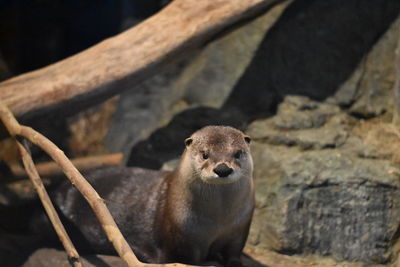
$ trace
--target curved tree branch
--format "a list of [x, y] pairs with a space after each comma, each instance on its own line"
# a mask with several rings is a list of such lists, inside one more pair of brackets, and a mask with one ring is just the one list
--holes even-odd
[[[61, 150], [52, 142], [35, 130], [29, 127], [20, 125], [15, 118], [9, 109], [0, 101], [0, 118], [9, 132], [11, 136], [22, 136], [45, 151], [61, 168], [71, 182], [79, 191], [84, 197], [91, 207], [96, 215], [100, 223], [108, 238], [112, 243], [119, 256], [126, 262], [128, 266], [135, 267], [189, 267], [189, 265], [175, 263], [171, 264], [146, 264], [139, 261], [122, 235], [111, 214], [107, 208], [103, 200], [69, 160]], [[60, 225], [54, 225], [57, 230]], [[27, 169], [32, 169], [29, 165]]]
[[89, 104], [97, 103], [126, 89], [131, 88], [140, 81], [156, 73], [162, 65], [189, 48], [199, 47], [218, 33], [231, 26], [263, 12], [282, 0], [248, 0], [244, 1], [236, 0], [175, 0], [157, 14], [138, 25], [114, 37], [108, 39], [80, 53], [41, 69], [24, 74], [0, 83], [0, 99], [18, 116], [40, 110], [43, 112], [61, 103], [65, 106], [72, 103], [81, 105], [75, 105], [74, 111], [78, 111]]

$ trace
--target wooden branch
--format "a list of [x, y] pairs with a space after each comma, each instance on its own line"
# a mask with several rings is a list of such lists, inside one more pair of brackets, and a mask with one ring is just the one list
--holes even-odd
[[17, 141], [17, 143], [22, 159], [24, 165], [27, 173], [32, 182], [36, 190], [44, 208], [59, 238], [61, 242], [67, 253], [67, 256], [71, 264], [76, 267], [84, 267], [80, 260], [80, 257], [74, 246], [71, 241], [54, 207], [39, 175], [36, 169], [33, 161], [27, 149], [21, 143]]
[[[122, 162], [123, 154], [119, 153], [114, 154], [102, 155], [77, 158], [71, 160], [72, 164], [81, 172], [83, 172], [100, 167], [105, 166], [120, 165]], [[52, 162], [47, 162], [41, 163], [36, 164], [36, 169], [40, 176], [52, 176], [61, 175], [63, 172], [56, 163]], [[27, 172], [18, 165], [11, 165], [10, 168], [13, 174], [17, 178], [26, 178]]]
[[34, 111], [38, 113], [47, 111], [63, 101], [63, 106], [79, 103], [81, 105], [75, 105], [73, 110], [78, 111], [82, 107], [99, 102], [126, 89], [131, 88], [140, 81], [154, 74], [159, 70], [160, 66], [187, 49], [198, 47], [226, 28], [260, 14], [282, 0], [179, 0], [175, 0], [157, 14], [135, 27], [100, 43], [80, 53], [54, 64], [41, 69], [18, 76], [0, 83], [0, 99], [18, 116]]
[[60, 149], [54, 145], [54, 144], [42, 135], [31, 128], [24, 126], [20, 126], [20, 135], [26, 138], [36, 145], [42, 148], [63, 170], [73, 185], [78, 189], [88, 202], [96, 214], [101, 224], [109, 239], [113, 244], [118, 254], [131, 266], [138, 266], [140, 263], [123, 237], [121, 233], [102, 199], [93, 188], [72, 164]]
[[25, 138], [45, 151], [61, 168], [71, 182], [78, 190], [82, 194], [93, 210], [108, 238], [112, 243], [119, 256], [126, 262], [128, 266], [135, 267], [190, 267], [191, 265], [180, 264], [176, 263], [168, 264], [146, 264], [139, 261], [122, 235], [111, 214], [107, 208], [103, 200], [86, 180], [58, 147], [45, 137], [36, 131], [29, 127], [23, 126], [19, 124], [9, 109], [0, 101], [0, 118], [12, 137], [18, 135]]

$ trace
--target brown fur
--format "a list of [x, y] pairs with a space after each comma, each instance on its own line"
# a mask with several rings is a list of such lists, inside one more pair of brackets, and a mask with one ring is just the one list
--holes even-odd
[[[250, 139], [241, 132], [231, 127], [215, 126], [208, 126], [196, 132], [185, 141], [186, 147], [176, 171], [168, 173], [135, 168], [114, 167], [97, 170], [89, 176], [89, 181], [105, 200], [118, 225], [134, 251], [141, 260], [154, 263], [177, 262], [200, 264], [213, 258], [222, 258], [226, 266], [241, 266], [240, 256], [247, 237], [254, 206], [254, 193], [252, 177], [253, 164], [248, 145]], [[112, 248], [98, 225], [87, 204], [77, 191], [69, 185], [65, 184], [57, 189], [53, 196], [66, 221], [75, 242], [97, 253], [113, 253]]]
[[[254, 205], [254, 197], [252, 175], [252, 161], [248, 144], [243, 133], [231, 127], [209, 126], [198, 131], [185, 141], [187, 146], [184, 152], [178, 169], [168, 177], [168, 183], [167, 198], [162, 210], [163, 217], [162, 234], [166, 244], [166, 250], [172, 255], [184, 247], [184, 251], [178, 256], [181, 260], [191, 263], [197, 263], [221, 253], [228, 267], [233, 262], [239, 266], [239, 258], [247, 237]], [[235, 171], [228, 177], [208, 179], [211, 174], [217, 175], [211, 171], [220, 163], [224, 163]], [[241, 158], [237, 159], [233, 156], [241, 150]], [[203, 153], [208, 153], [208, 159], [201, 158]], [[238, 174], [238, 178], [229, 181], [230, 177]], [[211, 179], [221, 179], [221, 181]]]

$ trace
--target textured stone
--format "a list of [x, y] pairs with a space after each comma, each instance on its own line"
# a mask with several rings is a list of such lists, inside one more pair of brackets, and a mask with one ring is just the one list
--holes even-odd
[[[249, 240], [250, 245], [290, 254], [315, 254], [332, 257], [337, 260], [359, 261], [369, 263], [384, 263], [391, 259], [392, 246], [397, 237], [396, 233], [400, 216], [400, 170], [393, 166], [390, 161], [385, 159], [360, 157], [360, 152], [369, 147], [363, 141], [352, 134], [351, 120], [339, 111], [319, 127], [296, 130], [289, 130], [278, 128], [273, 124], [274, 118], [256, 122], [250, 125], [248, 132], [253, 138], [252, 152], [255, 160], [255, 174], [257, 207]], [[324, 146], [320, 145], [326, 135], [339, 129], [345, 137], [338, 143], [329, 143], [334, 145]], [[306, 130], [311, 132], [306, 134], [312, 149], [304, 151], [303, 144], [293, 137], [301, 136]], [[289, 142], [271, 142], [271, 131], [275, 136], [286, 135]], [[279, 109], [277, 116], [292, 116], [288, 110], [282, 110], [289, 105], [287, 100]], [[330, 124], [338, 118], [348, 118], [343, 120], [344, 124]], [[317, 112], [319, 104], [315, 102], [313, 111]], [[292, 109], [292, 112], [309, 112], [307, 109], [303, 111]], [[312, 121], [313, 116], [307, 117]]]
[[266, 14], [261, 16], [255, 20], [211, 43], [200, 52], [191, 62], [177, 82], [177, 85], [186, 88], [184, 97], [187, 102], [199, 105], [203, 105], [217, 108], [221, 107], [224, 102], [252, 59], [260, 43], [269, 29], [279, 17], [290, 1], [287, 1], [269, 10]]
[[344, 82], [334, 96], [330, 100], [331, 103], [336, 103], [345, 106], [350, 106], [350, 111], [355, 114], [367, 118], [379, 115], [388, 111], [393, 112], [393, 85], [396, 77], [395, 72], [395, 50], [397, 45], [400, 25], [400, 16], [392, 25], [386, 33], [382, 36], [369, 53], [360, 63], [348, 80]]
[[308, 98], [299, 96], [287, 96], [282, 104], [280, 104], [277, 115], [269, 119], [259, 120], [251, 124], [248, 128], [248, 133], [256, 140], [260, 140], [271, 144], [293, 146], [298, 146], [303, 149], [318, 149], [330, 147], [339, 147], [344, 143], [348, 136], [348, 131], [353, 120], [343, 112], [336, 106], [313, 101]]
[[333, 115], [337, 114], [341, 111], [337, 106], [321, 103], [316, 102], [311, 100], [307, 97], [299, 96], [293, 96], [289, 95], [285, 97], [283, 102], [279, 105], [277, 114], [274, 116], [273, 121], [276, 127], [282, 129], [291, 130], [312, 128], [316, 128], [321, 126]]
[[[261, 43], [254, 58], [238, 82], [225, 105], [237, 107], [255, 118], [262, 118], [274, 112], [277, 104], [286, 95], [303, 95], [321, 101], [335, 94], [338, 89], [351, 75], [376, 42], [382, 36], [399, 14], [400, 2], [396, 0], [375, 0], [366, 2], [361, 0], [319, 1], [298, 0], [291, 3], [285, 10], [279, 19], [265, 37]], [[372, 94], [369, 99], [375, 98]]]
[[151, 132], [167, 122], [176, 113], [186, 106], [184, 103], [179, 106], [183, 93], [180, 88], [174, 87], [174, 82], [182, 72], [188, 61], [180, 61], [166, 66], [163, 72], [143, 82], [135, 87], [135, 90], [130, 90], [122, 94], [118, 102], [116, 111], [113, 118], [110, 128], [105, 140], [106, 144], [110, 151], [115, 152], [121, 152], [128, 155], [131, 147], [140, 140], [149, 136]]
[[333, 155], [329, 152], [318, 152], [313, 155], [301, 156], [285, 162], [284, 167], [286, 173], [285, 182], [280, 192], [284, 195], [288, 193], [292, 195], [287, 200], [285, 224], [283, 231], [283, 250], [301, 253], [316, 253], [322, 255], [331, 255], [339, 260], [351, 260], [382, 263], [388, 260], [390, 242], [394, 237], [397, 227], [400, 214], [400, 195], [398, 178], [390, 172], [399, 172], [385, 162], [362, 160], [357, 160], [340, 155]]

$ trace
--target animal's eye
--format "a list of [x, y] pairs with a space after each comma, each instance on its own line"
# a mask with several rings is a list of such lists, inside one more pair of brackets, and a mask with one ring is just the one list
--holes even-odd
[[239, 159], [240, 159], [243, 153], [243, 151], [239, 150], [234, 153], [234, 158]]
[[202, 158], [205, 160], [209, 158], [209, 154], [207, 152], [203, 152], [202, 154]]

